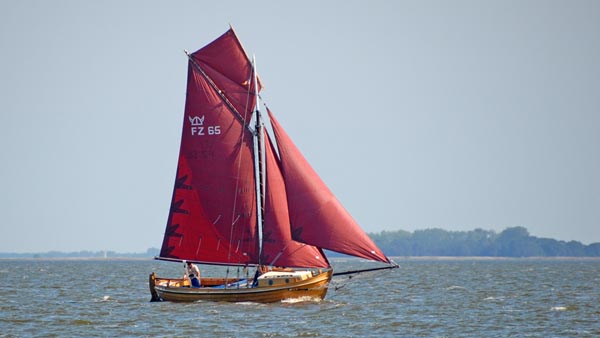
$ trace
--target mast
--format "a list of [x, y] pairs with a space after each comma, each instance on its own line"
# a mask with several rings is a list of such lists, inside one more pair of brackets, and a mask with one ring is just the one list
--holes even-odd
[[264, 139], [263, 124], [259, 107], [260, 107], [259, 92], [257, 76], [255, 56], [253, 54], [252, 67], [252, 72], [253, 76], [252, 80], [254, 84], [255, 94], [255, 121], [254, 144], [255, 151], [254, 154], [256, 185], [255, 183], [257, 203], [257, 227], [259, 250], [259, 264], [262, 264], [261, 259], [263, 231], [264, 215], [265, 179], [265, 170], [264, 166], [265, 162], [264, 145]]

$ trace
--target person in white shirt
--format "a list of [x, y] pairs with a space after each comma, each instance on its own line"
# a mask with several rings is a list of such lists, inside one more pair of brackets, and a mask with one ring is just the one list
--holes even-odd
[[190, 280], [192, 287], [201, 287], [200, 278], [200, 271], [198, 267], [194, 264], [190, 262], [187, 262], [186, 269], [186, 277]]

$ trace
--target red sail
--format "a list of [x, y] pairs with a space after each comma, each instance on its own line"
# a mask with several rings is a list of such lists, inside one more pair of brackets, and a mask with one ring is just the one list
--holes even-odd
[[319, 248], [292, 240], [291, 235], [287, 203], [286, 192], [280, 166], [275, 156], [275, 152], [270, 141], [269, 135], [265, 131], [266, 136], [265, 138], [266, 188], [263, 235], [262, 260], [263, 264], [279, 266], [294, 267], [320, 267], [325, 268], [329, 267], [329, 263]]
[[391, 263], [383, 253], [353, 219], [323, 182], [306, 160], [274, 117], [269, 110], [269, 116], [275, 135], [281, 159], [283, 176], [285, 182], [291, 225], [292, 239], [322, 248], [372, 260]]
[[167, 225], [160, 255], [164, 258], [192, 260], [209, 263], [242, 264], [258, 262], [258, 246], [256, 226], [256, 202], [252, 135], [247, 129], [245, 119], [249, 120], [254, 102], [254, 89], [249, 86], [247, 80], [251, 77], [252, 67], [234, 33], [230, 30], [207, 46], [190, 55], [186, 101], [182, 137], [176, 181]]

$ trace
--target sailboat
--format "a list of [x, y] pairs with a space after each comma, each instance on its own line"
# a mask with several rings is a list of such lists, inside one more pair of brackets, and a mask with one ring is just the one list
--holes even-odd
[[[149, 283], [152, 300], [186, 302], [201, 301], [248, 302], [276, 302], [290, 298], [323, 299], [334, 273], [324, 249], [386, 264], [370, 270], [398, 267], [374, 243], [338, 201], [299, 151], [266, 104], [262, 102], [268, 117], [268, 124], [260, 108], [262, 83], [257, 74], [254, 60], [248, 57], [232, 27], [224, 34], [195, 52], [188, 54], [187, 92], [180, 149], [170, 211], [158, 260], [225, 266], [227, 270], [224, 277], [200, 277], [200, 287], [192, 287], [188, 278], [162, 278], [150, 273]], [[252, 277], [248, 269], [257, 269]], [[228, 269], [237, 267], [235, 274]]]

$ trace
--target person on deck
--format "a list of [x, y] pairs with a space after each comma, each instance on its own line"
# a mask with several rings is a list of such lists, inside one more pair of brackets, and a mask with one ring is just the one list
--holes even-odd
[[260, 266], [257, 266], [253, 279], [252, 287], [256, 287], [258, 284], [258, 277], [259, 277], [263, 274], [269, 271], [269, 269], [267, 266], [263, 265], [258, 265]]
[[186, 271], [186, 277], [190, 280], [192, 287], [201, 287], [200, 280], [200, 271], [198, 267], [194, 264], [190, 262], [187, 262]]

